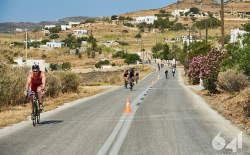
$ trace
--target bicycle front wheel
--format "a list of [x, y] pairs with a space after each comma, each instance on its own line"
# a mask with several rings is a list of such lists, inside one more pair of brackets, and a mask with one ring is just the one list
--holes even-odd
[[32, 112], [33, 116], [33, 121], [32, 119], [33, 123], [33, 126], [35, 126], [36, 122], [36, 102], [33, 102], [33, 108]]

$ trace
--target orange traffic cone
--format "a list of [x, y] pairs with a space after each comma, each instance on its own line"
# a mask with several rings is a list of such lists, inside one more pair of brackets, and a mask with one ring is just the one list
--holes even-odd
[[154, 85], [153, 79], [152, 81], [152, 85]]
[[126, 107], [124, 113], [132, 113], [132, 112], [130, 108], [129, 102], [129, 98], [127, 98], [127, 102]]

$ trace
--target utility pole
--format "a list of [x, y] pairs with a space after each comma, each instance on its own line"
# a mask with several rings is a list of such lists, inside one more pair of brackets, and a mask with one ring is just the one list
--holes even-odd
[[221, 0], [221, 48], [223, 51], [224, 47], [224, 0]]
[[189, 28], [189, 47], [190, 45], [190, 26]]
[[26, 30], [26, 66], [27, 64], [27, 28]]
[[208, 23], [206, 18], [206, 42], [207, 44], [208, 32]]
[[201, 27], [199, 27], [199, 31], [200, 37], [199, 38], [201, 42]]
[[175, 68], [176, 66], [176, 55], [177, 45], [177, 41], [175, 39]]

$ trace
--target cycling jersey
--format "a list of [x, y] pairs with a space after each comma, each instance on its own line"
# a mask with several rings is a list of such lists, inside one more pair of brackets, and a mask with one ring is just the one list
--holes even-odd
[[125, 69], [124, 74], [128, 74], [128, 70], [126, 70]]
[[33, 72], [33, 77], [31, 83], [31, 88], [33, 91], [33, 87], [35, 89], [42, 84], [41, 72], [43, 71], [39, 71], [39, 77], [37, 80], [36, 78]]
[[130, 78], [134, 77], [134, 72], [131, 72], [130, 70], [130, 75], [129, 76]]

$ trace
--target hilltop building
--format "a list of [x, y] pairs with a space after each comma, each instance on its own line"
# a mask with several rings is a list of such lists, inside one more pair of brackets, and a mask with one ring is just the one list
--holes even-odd
[[57, 26], [55, 25], [45, 25], [44, 28], [48, 28], [49, 29]]
[[58, 47], [65, 47], [65, 42], [54, 42], [54, 39], [53, 42], [46, 42], [46, 46], [55, 48]]
[[79, 25], [81, 23], [79, 22], [69, 22], [69, 24], [67, 25], [61, 25], [61, 28], [63, 31], [69, 29], [73, 28], [75, 25]]
[[175, 16], [180, 16], [180, 13], [186, 14], [185, 13], [189, 11], [190, 11], [190, 9], [186, 9], [188, 8], [180, 10], [175, 10], [173, 14]]
[[143, 16], [145, 17], [141, 16], [143, 17], [133, 18], [133, 22], [145, 22], [149, 24], [149, 23], [153, 23], [156, 19], [157, 21], [157, 17], [155, 16]]

